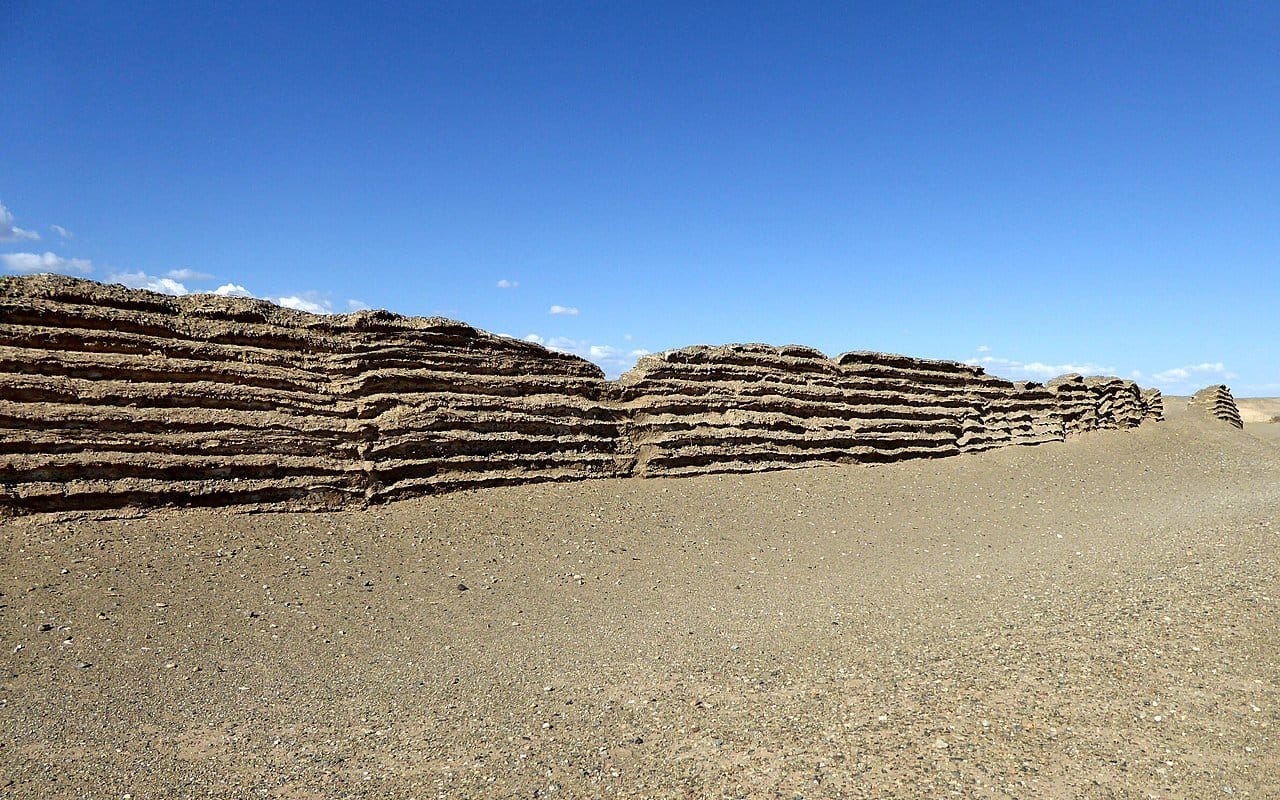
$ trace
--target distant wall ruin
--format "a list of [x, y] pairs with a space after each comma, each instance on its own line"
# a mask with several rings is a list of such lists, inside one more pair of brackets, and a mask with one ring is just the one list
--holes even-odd
[[582, 359], [440, 318], [410, 318], [378, 310], [330, 317], [293, 311], [259, 300], [198, 295], [174, 297], [58, 276], [0, 277], [0, 509], [23, 512], [179, 505], [332, 508], [481, 485], [618, 476], [659, 476], [938, 457], [1011, 445], [1057, 441], [1091, 430], [1132, 427], [1163, 415], [1160, 393], [1117, 378], [1061, 377], [1045, 385], [1005, 381], [966, 364], [856, 351], [831, 359], [808, 347], [754, 345], [698, 346], [647, 356], [617, 382], [606, 381], [599, 368]]
[[1226, 422], [1237, 428], [1243, 429], [1244, 425], [1242, 417], [1230, 389], [1225, 385], [1213, 385], [1196, 392], [1190, 401], [1191, 405], [1202, 409], [1213, 417]]

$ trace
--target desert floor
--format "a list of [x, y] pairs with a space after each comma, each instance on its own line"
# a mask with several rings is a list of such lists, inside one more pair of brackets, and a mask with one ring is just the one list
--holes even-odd
[[0, 522], [0, 798], [311, 797], [1277, 798], [1280, 786], [1280, 437], [1203, 418], [1170, 398], [1167, 422], [1055, 444], [933, 461], [665, 480], [616, 480], [489, 489], [330, 514], [249, 514], [224, 511], [162, 512], [133, 518], [31, 517]]
[[1280, 398], [1249, 398], [1236, 401], [1247, 431], [1261, 438], [1268, 439], [1280, 443], [1280, 422], [1272, 423], [1272, 419], [1280, 419]]

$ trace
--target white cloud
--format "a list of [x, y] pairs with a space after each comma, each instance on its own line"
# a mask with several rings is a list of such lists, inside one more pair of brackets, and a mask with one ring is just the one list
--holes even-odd
[[168, 271], [165, 277], [178, 281], [201, 281], [211, 279], [213, 276], [209, 274], [190, 269], [183, 268]]
[[155, 291], [175, 295], [184, 295], [190, 293], [188, 289], [181, 283], [170, 278], [161, 278], [143, 287]]
[[977, 352], [982, 353], [990, 352], [991, 348], [985, 344], [977, 346]]
[[[1040, 362], [1026, 362], [994, 356], [983, 356], [966, 360], [966, 364], [983, 367], [995, 375], [1009, 379], [1042, 381], [1068, 373], [1077, 373], [1085, 375], [1118, 375], [1116, 368], [1088, 362], [1078, 363], [1048, 364]], [[1175, 367], [1156, 372], [1145, 372], [1141, 370], [1130, 370], [1128, 374], [1132, 380], [1141, 384], [1154, 386], [1169, 394], [1180, 394], [1207, 384], [1221, 382], [1238, 377], [1221, 362], [1205, 362], [1197, 364]]]
[[538, 342], [549, 349], [581, 356], [585, 358], [589, 355], [590, 347], [589, 343], [561, 336], [557, 336]]
[[313, 293], [307, 293], [307, 296], [284, 296], [276, 298], [268, 298], [273, 302], [283, 307], [315, 314], [327, 314], [332, 313], [332, 306], [328, 301], [318, 297]]
[[243, 286], [233, 283], [228, 283], [220, 286], [213, 290], [212, 294], [231, 297], [243, 297], [252, 298], [255, 296]]
[[633, 367], [639, 357], [649, 354], [647, 350], [635, 349], [629, 351], [610, 345], [593, 344], [583, 340], [577, 340], [562, 336], [544, 337], [534, 333], [525, 335], [524, 340], [545, 346], [551, 350], [579, 356], [596, 364], [602, 368], [608, 378], [613, 379]]
[[1186, 394], [1210, 384], [1223, 383], [1238, 377], [1236, 373], [1231, 371], [1221, 362], [1203, 362], [1203, 363], [1170, 368], [1150, 374], [1149, 379], [1151, 384], [1159, 388], [1167, 394]]
[[34, 240], [40, 239], [38, 232], [21, 229], [15, 226], [13, 214], [0, 202], [0, 241], [15, 241], [27, 239]]
[[49, 226], [51, 230], [64, 240], [74, 238], [74, 234], [64, 227], [55, 224]]
[[48, 251], [42, 254], [22, 252], [18, 253], [0, 254], [0, 263], [3, 263], [5, 270], [23, 274], [46, 273], [54, 273], [76, 275], [83, 275], [91, 273], [94, 265], [88, 260], [62, 257]]
[[1178, 382], [1187, 380], [1191, 374], [1186, 368], [1174, 368], [1153, 374], [1153, 378], [1158, 381], [1167, 382]]
[[[332, 303], [314, 290], [294, 295], [258, 297], [241, 285], [234, 283], [227, 283], [217, 287], [211, 293], [219, 296], [263, 299], [283, 307], [315, 314], [333, 314], [334, 310]], [[351, 311], [365, 310], [369, 307], [359, 300], [350, 299], [346, 303], [347, 309]]]
[[1218, 379], [1229, 380], [1238, 376], [1226, 368], [1222, 362], [1205, 363], [1172, 368], [1151, 374], [1151, 379], [1162, 388], [1166, 386], [1176, 386], [1193, 381], [1202, 383], [1210, 379]]
[[355, 312], [369, 310], [371, 307], [363, 301], [356, 299], [347, 299], [346, 304], [348, 312]]
[[501, 289], [511, 289], [519, 286], [519, 282], [510, 280], [505, 278], [497, 281], [496, 286]]
[[549, 310], [549, 313], [553, 315], [560, 315], [575, 316], [579, 314], [579, 309], [575, 307], [571, 307], [558, 305], [552, 305]]
[[1114, 367], [1100, 365], [1089, 362], [1077, 363], [1047, 364], [1040, 362], [1024, 362], [1000, 357], [985, 356], [978, 358], [967, 359], [964, 363], [974, 366], [981, 366], [992, 374], [1009, 379], [1034, 380], [1041, 381], [1069, 373], [1078, 373], [1084, 375], [1107, 375], [1116, 373]]
[[131, 273], [113, 273], [108, 277], [111, 282], [118, 283], [130, 288], [139, 289], [177, 296], [189, 294], [189, 290], [182, 283], [167, 277], [156, 277], [140, 271]]
[[549, 349], [571, 353], [585, 357], [589, 356], [591, 347], [587, 342], [572, 339], [568, 337], [556, 336], [547, 340], [546, 345]]
[[[212, 276], [189, 269], [178, 269], [167, 272], [164, 277], [151, 275], [142, 271], [109, 273], [107, 281], [131, 288], [178, 296], [193, 293], [181, 280], [201, 280]], [[19, 273], [41, 273], [86, 274], [94, 270], [91, 262], [81, 259], [67, 259], [48, 252], [43, 254], [25, 253], [0, 254], [0, 262], [6, 270]], [[318, 314], [334, 314], [332, 303], [315, 291], [277, 297], [267, 296], [260, 298], [287, 308]], [[228, 282], [212, 290], [211, 294], [228, 297], [257, 298], [244, 285]], [[351, 299], [345, 302], [350, 311], [366, 310], [368, 306], [360, 300]]]

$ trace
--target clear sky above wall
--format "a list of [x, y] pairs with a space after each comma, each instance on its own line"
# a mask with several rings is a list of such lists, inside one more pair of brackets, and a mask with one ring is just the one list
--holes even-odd
[[1280, 47], [1280, 4], [984, 4], [979, 10], [931, 4], [456, 3], [452, 4], [190, 3], [13, 2], [0, 4], [0, 272], [56, 271], [172, 292], [250, 293], [296, 307], [339, 312], [366, 306], [449, 317], [586, 356], [616, 375], [642, 353], [697, 343], [805, 343], [830, 353], [863, 348], [978, 362], [1003, 377], [1043, 379], [1064, 371], [1111, 372], [1177, 393], [1225, 381], [1240, 395], [1280, 395]]

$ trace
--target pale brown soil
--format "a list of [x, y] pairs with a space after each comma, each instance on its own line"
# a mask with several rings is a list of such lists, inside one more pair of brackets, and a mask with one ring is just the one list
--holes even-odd
[[1280, 418], [1280, 398], [1237, 398], [1236, 402], [1242, 418], [1245, 423], [1269, 423], [1272, 419]]
[[0, 522], [0, 797], [85, 797], [596, 797], [1139, 798], [1280, 797], [1280, 446], [1169, 401], [1167, 422], [1032, 447], [876, 467], [831, 467], [738, 476], [605, 480], [472, 491], [343, 513], [251, 515], [216, 511], [166, 512], [130, 519], [36, 517]]
[[1280, 398], [1247, 398], [1236, 400], [1246, 430], [1257, 437], [1272, 441], [1280, 445]]

